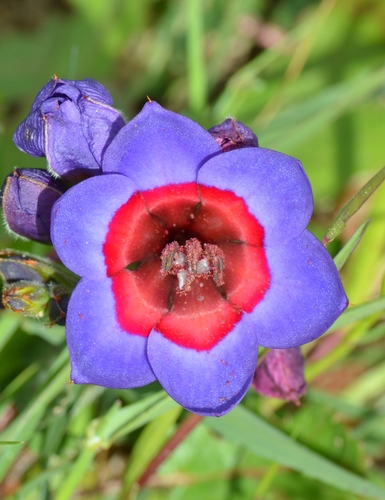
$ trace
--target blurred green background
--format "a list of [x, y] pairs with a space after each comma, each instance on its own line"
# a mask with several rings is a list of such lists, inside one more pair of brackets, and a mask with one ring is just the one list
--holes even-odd
[[[14, 499], [196, 499], [328, 499], [385, 498], [385, 348], [384, 299], [385, 187], [381, 187], [351, 220], [342, 235], [328, 247], [333, 257], [365, 219], [373, 219], [361, 242], [344, 267], [341, 274], [355, 315], [348, 311], [331, 334], [303, 349], [307, 357], [308, 393], [301, 408], [260, 397], [250, 390], [243, 404], [221, 420], [204, 419], [141, 489], [136, 483], [167, 439], [174, 434], [186, 415], [154, 385], [135, 391], [117, 391], [67, 385], [69, 372], [63, 327], [48, 328], [5, 311], [0, 318], [0, 430], [4, 431], [0, 439], [25, 443], [0, 445], [0, 497]], [[385, 1], [379, 0], [103, 0], [0, 0], [0, 167], [3, 178], [15, 167], [45, 167], [45, 159], [28, 157], [13, 145], [12, 135], [19, 122], [24, 119], [38, 90], [53, 76], [79, 80], [90, 76], [104, 84], [128, 119], [136, 115], [149, 97], [170, 109], [192, 117], [207, 128], [231, 115], [253, 129], [262, 145], [300, 158], [314, 188], [315, 208], [311, 229], [321, 240], [339, 210], [367, 180], [385, 164]], [[36, 243], [16, 241], [2, 230], [2, 245], [46, 255], [48, 248]]]

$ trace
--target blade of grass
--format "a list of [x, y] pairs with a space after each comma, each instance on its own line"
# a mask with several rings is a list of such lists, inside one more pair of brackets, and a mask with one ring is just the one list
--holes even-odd
[[385, 307], [385, 296], [381, 296], [381, 297], [368, 301], [360, 305], [351, 307], [346, 310], [336, 321], [329, 329], [328, 332], [334, 331], [352, 323], [359, 321], [377, 312], [384, 311]]
[[381, 170], [374, 175], [358, 192], [341, 210], [337, 216], [329, 230], [327, 232], [323, 240], [323, 244], [326, 246], [345, 229], [348, 220], [355, 214], [374, 192], [382, 183], [385, 179], [385, 165]]
[[36, 374], [40, 367], [40, 365], [35, 362], [23, 370], [18, 376], [13, 379], [10, 383], [2, 392], [0, 396], [0, 402], [4, 401], [10, 398], [16, 392], [32, 377]]
[[370, 73], [366, 71], [350, 80], [328, 87], [323, 91], [312, 97], [305, 99], [282, 110], [266, 128], [258, 132], [259, 142], [277, 150], [285, 150], [304, 141], [322, 128], [329, 124], [348, 111], [367, 101], [385, 85], [385, 68]]
[[143, 430], [135, 443], [124, 477], [124, 485], [119, 499], [124, 500], [127, 496], [131, 489], [135, 488], [135, 484], [144, 474], [167, 440], [170, 429], [174, 426], [182, 410], [183, 409], [177, 406], [169, 410], [150, 422]]
[[257, 416], [241, 406], [237, 406], [228, 414], [218, 419], [206, 419], [203, 423], [230, 441], [244, 447], [256, 455], [298, 471], [310, 477], [341, 490], [375, 499], [385, 499], [385, 490], [379, 487], [365, 479], [346, 470], [298, 443]]
[[187, 68], [189, 99], [189, 104], [191, 111], [198, 116], [205, 108], [207, 101], [207, 83], [203, 53], [203, 6], [201, 0], [187, 0], [187, 17], [188, 21], [187, 32]]
[[[27, 407], [7, 428], [1, 435], [1, 438], [7, 440], [21, 440], [25, 442], [29, 441], [39, 424], [49, 404], [60, 394], [69, 378], [69, 367], [65, 366], [47, 386], [35, 397], [31, 397], [31, 402]], [[16, 447], [7, 447], [6, 451], [0, 455], [0, 481], [3, 480], [13, 462], [21, 450]]]
[[176, 406], [178, 406], [176, 402], [171, 399], [167, 394], [164, 394], [164, 397], [148, 409], [139, 414], [138, 416], [119, 429], [115, 434], [110, 437], [111, 441], [114, 441], [135, 430], [141, 427], [149, 422], [166, 411], [170, 410]]
[[80, 454], [75, 461], [68, 475], [62, 483], [55, 498], [58, 500], [71, 500], [73, 497], [73, 493], [78, 485], [81, 481], [87, 471], [90, 467], [93, 459], [97, 451], [96, 449], [90, 449], [86, 447], [82, 449]]
[[334, 258], [334, 263], [339, 271], [353, 252], [361, 240], [363, 236], [371, 221], [371, 219], [366, 220], [354, 233], [348, 241], [344, 246]]
[[306, 374], [305, 378], [309, 381], [313, 380], [314, 378], [323, 373], [335, 364], [345, 358], [360, 342], [361, 337], [367, 333], [379, 319], [382, 313], [375, 313], [373, 315], [363, 319], [352, 330], [348, 332], [336, 347], [327, 355], [312, 363], [307, 365], [305, 372]]
[[21, 317], [16, 314], [6, 311], [2, 311], [0, 322], [0, 351], [1, 351], [10, 338], [18, 328], [20, 324]]
[[61, 485], [59, 494], [55, 500], [70, 500], [73, 496], [74, 491], [82, 480], [97, 452], [101, 449], [107, 449], [120, 437], [126, 435], [133, 430], [156, 418], [156, 417], [177, 406], [175, 401], [173, 406], [167, 403], [172, 400], [163, 391], [159, 391], [134, 404], [121, 408], [118, 400], [101, 419], [92, 421], [90, 423], [87, 430], [87, 440], [82, 444], [80, 453], [75, 461], [70, 474], [65, 479]]

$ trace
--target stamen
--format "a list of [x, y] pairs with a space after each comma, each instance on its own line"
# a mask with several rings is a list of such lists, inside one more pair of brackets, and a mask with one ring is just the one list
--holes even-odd
[[179, 290], [183, 291], [187, 284], [188, 278], [188, 271], [183, 269], [179, 271], [178, 270], [177, 274]]
[[174, 264], [174, 258], [180, 249], [180, 247], [178, 243], [174, 241], [166, 246], [163, 250], [161, 256], [162, 264], [161, 269], [162, 275], [166, 275], [170, 271]]
[[204, 258], [199, 261], [197, 265], [197, 274], [204, 274], [209, 272], [210, 270], [210, 266], [207, 258]]
[[224, 255], [222, 251], [216, 245], [210, 244], [205, 244], [204, 249], [208, 259], [211, 263], [212, 273], [213, 278], [215, 283], [218, 287], [224, 285]]
[[178, 293], [183, 294], [191, 290], [191, 283], [197, 278], [205, 278], [212, 277], [217, 287], [221, 287], [224, 283], [224, 255], [222, 250], [214, 244], [204, 244], [203, 246], [197, 238], [188, 239], [183, 247], [175, 241], [165, 246], [161, 255], [161, 273], [163, 277], [169, 274], [176, 275], [178, 280]]

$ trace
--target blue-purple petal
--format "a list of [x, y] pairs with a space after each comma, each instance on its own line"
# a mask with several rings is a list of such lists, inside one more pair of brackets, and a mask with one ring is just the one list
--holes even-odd
[[45, 151], [49, 167], [56, 173], [64, 177], [71, 173], [75, 172], [78, 174], [84, 171], [94, 170], [98, 172], [100, 168], [98, 163], [90, 150], [89, 145], [82, 131], [82, 117], [78, 107], [72, 100], [65, 100], [60, 106], [56, 104], [56, 100], [52, 98], [44, 102], [41, 108], [42, 113], [44, 114], [46, 141]]
[[148, 362], [146, 351], [147, 338], [130, 334], [122, 330], [116, 319], [114, 296], [111, 290], [111, 280], [107, 279], [98, 282], [82, 279], [72, 293], [67, 312], [66, 327], [67, 342], [71, 361], [71, 379], [76, 383], [88, 383], [110, 388], [123, 389], [144, 386], [154, 381], [155, 377]]
[[142, 191], [170, 184], [175, 184], [195, 181], [198, 169], [208, 158], [221, 151], [215, 140], [211, 135], [192, 120], [164, 109], [155, 102], [149, 102], [144, 106], [143, 110], [120, 131], [105, 153], [102, 167], [104, 172], [112, 172], [121, 173], [131, 178]]
[[86, 79], [82, 80], [72, 81], [64, 80], [72, 84], [81, 91], [82, 95], [87, 97], [95, 101], [111, 106], [113, 106], [113, 100], [110, 94], [104, 86], [100, 83], [92, 79]]
[[205, 163], [198, 173], [198, 183], [208, 186], [213, 186], [220, 189], [229, 190], [244, 200], [250, 212], [264, 228], [265, 232], [264, 244], [268, 246], [277, 245], [291, 240], [303, 231], [309, 222], [313, 208], [313, 198], [310, 184], [299, 161], [284, 154], [269, 150], [256, 148], [246, 148], [228, 152], [214, 157]]
[[81, 111], [82, 123], [82, 132], [88, 145], [90, 151], [98, 166], [102, 165], [102, 158], [107, 148], [119, 131], [125, 124], [124, 119], [118, 111], [112, 107], [83, 97], [79, 102], [79, 107]]
[[270, 287], [262, 300], [249, 315], [255, 326], [255, 330], [258, 336], [258, 341], [261, 346], [280, 349], [299, 346], [315, 339], [322, 335], [334, 322], [349, 304], [337, 270], [332, 259], [324, 247], [309, 231], [305, 230], [301, 235], [286, 245], [276, 247], [266, 248], [267, 259], [271, 275]]
[[256, 333], [253, 323], [244, 315], [227, 336], [209, 351], [198, 351], [181, 347], [167, 339], [154, 329], [151, 333], [148, 340], [148, 359], [157, 378], [168, 394], [183, 407], [197, 414], [213, 416], [220, 416], [231, 410], [244, 396], [251, 382], [257, 364], [258, 348]]
[[23, 121], [20, 124], [17, 128], [13, 136], [13, 140], [16, 146], [22, 151], [33, 156], [45, 156], [45, 131], [44, 122], [40, 113], [41, 112], [33, 112]]
[[36, 96], [34, 101], [31, 107], [31, 113], [39, 109], [40, 105], [48, 98], [51, 96], [57, 84], [58, 80], [57, 78], [53, 77], [38, 93]]
[[60, 197], [53, 207], [51, 219], [52, 223], [51, 238], [56, 251], [61, 260], [70, 270], [79, 275], [97, 280], [103, 279], [106, 275], [106, 268], [103, 247], [108, 230], [109, 223], [115, 213], [131, 196], [138, 188], [125, 176], [112, 174], [94, 177], [86, 180], [73, 187]]

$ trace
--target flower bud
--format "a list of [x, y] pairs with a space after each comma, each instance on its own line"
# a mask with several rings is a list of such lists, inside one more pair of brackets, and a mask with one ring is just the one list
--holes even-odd
[[50, 300], [50, 295], [48, 287], [41, 283], [28, 281], [18, 281], [11, 284], [6, 284], [3, 286], [2, 301], [5, 308], [24, 315], [36, 318], [43, 318], [45, 314], [45, 310], [49, 300]]
[[212, 127], [208, 131], [214, 138], [224, 153], [236, 149], [247, 147], [258, 147], [258, 140], [255, 134], [247, 127], [240, 122], [237, 121], [232, 118], [228, 118], [220, 124]]
[[28, 116], [18, 127], [13, 138], [17, 147], [28, 154], [35, 156], [46, 156], [51, 170], [59, 175], [72, 180], [77, 180], [82, 177], [101, 173], [101, 163], [104, 152], [117, 133], [125, 124], [124, 120], [119, 111], [112, 107], [113, 101], [107, 90], [99, 83], [91, 79], [75, 81], [58, 79], [55, 75], [37, 95]]
[[30, 317], [41, 319], [49, 326], [55, 324], [64, 325], [69, 298], [73, 287], [72, 277], [68, 276], [50, 261], [24, 253], [6, 250], [1, 250], [0, 255], [0, 279], [3, 285], [2, 298], [2, 304], [6, 308]]
[[273, 349], [269, 350], [257, 368], [252, 383], [253, 388], [258, 392], [267, 396], [291, 401], [298, 405], [300, 404], [299, 398], [306, 393], [306, 383], [304, 377], [304, 360], [299, 347], [284, 349]]
[[14, 169], [13, 173], [8, 175], [5, 180], [2, 189], [2, 206], [7, 227], [13, 232], [20, 236], [43, 243], [51, 244], [50, 232], [51, 208], [56, 201], [65, 191], [65, 187], [63, 183], [57, 179], [52, 178], [47, 171], [38, 169]]
[[22, 280], [27, 281], [32, 281], [40, 283], [44, 283], [49, 276], [48, 274], [41, 271], [38, 266], [38, 262], [30, 258], [27, 254], [23, 255], [12, 251], [2, 250], [0, 253], [0, 278], [3, 282], [7, 282], [11, 283]]
[[65, 322], [66, 314], [70, 296], [66, 291], [58, 287], [50, 287], [51, 294], [51, 298], [48, 303], [47, 310], [47, 317], [49, 325], [56, 324], [64, 326]]

